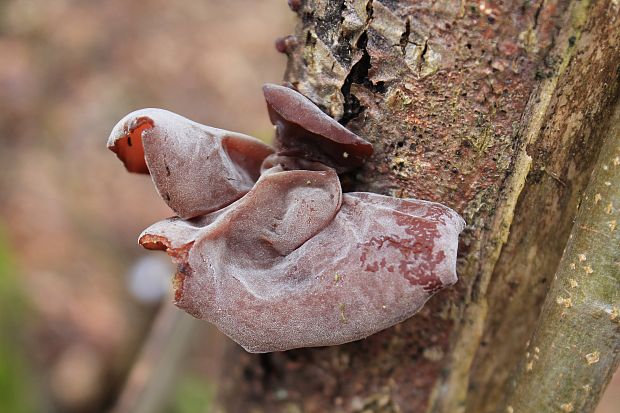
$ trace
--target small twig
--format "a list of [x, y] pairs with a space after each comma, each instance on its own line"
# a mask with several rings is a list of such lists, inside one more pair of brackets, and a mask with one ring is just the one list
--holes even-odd
[[171, 302], [165, 302], [162, 306], [158, 314], [137, 360], [134, 364], [128, 378], [115, 407], [110, 413], [156, 413], [164, 410], [178, 372], [178, 367], [189, 343], [195, 326], [198, 321], [175, 307]]

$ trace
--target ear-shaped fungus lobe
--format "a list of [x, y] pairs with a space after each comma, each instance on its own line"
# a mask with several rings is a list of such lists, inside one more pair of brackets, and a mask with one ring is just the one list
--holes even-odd
[[353, 133], [325, 114], [311, 101], [301, 94], [292, 89], [272, 84], [266, 84], [263, 88], [271, 122], [276, 126], [276, 147], [278, 154], [301, 157], [309, 160], [318, 161], [335, 169], [340, 173], [361, 166], [374, 152], [371, 144]]
[[220, 209], [238, 199], [250, 190], [259, 176], [261, 163], [273, 150], [255, 138], [202, 125], [165, 110], [157, 109], [144, 109], [129, 114], [115, 126], [108, 141], [108, 147], [117, 154], [130, 172], [150, 173], [158, 192], [173, 211], [182, 218], [190, 218]]
[[297, 170], [291, 171], [264, 174], [252, 190], [226, 214], [219, 221], [222, 226], [220, 235], [226, 233], [226, 246], [235, 250], [234, 259], [238, 265], [251, 269], [258, 268], [268, 268], [273, 264], [273, 260], [288, 255], [318, 233], [332, 221], [340, 208], [342, 197], [340, 183], [334, 170], [320, 171]]
[[[340, 190], [336, 175], [323, 171], [285, 171], [266, 174], [248, 194], [216, 215], [211, 214], [183, 226], [175, 220], [164, 221], [146, 230], [144, 236], [181, 237], [179, 244], [191, 246], [177, 276], [176, 305], [197, 317], [210, 321], [250, 352], [280, 351], [299, 347], [333, 345], [360, 339], [400, 322], [414, 314], [431, 295], [456, 281], [455, 265], [458, 235], [463, 228], [463, 221], [454, 211], [440, 204], [414, 200], [404, 200], [366, 193], [344, 194], [340, 205]], [[188, 228], [194, 235], [188, 239]]]
[[295, 281], [280, 278], [272, 271], [282, 260], [331, 223], [340, 208], [342, 197], [339, 181], [335, 171], [298, 171], [272, 172], [261, 177], [253, 189], [241, 199], [224, 209], [189, 221], [173, 218], [151, 225], [140, 237], [140, 243], [148, 249], [162, 249], [176, 257], [178, 250], [199, 240], [206, 252], [205, 262], [218, 273], [227, 272], [231, 269], [237, 279], [258, 295], [270, 295], [273, 289], [279, 289], [284, 284]]

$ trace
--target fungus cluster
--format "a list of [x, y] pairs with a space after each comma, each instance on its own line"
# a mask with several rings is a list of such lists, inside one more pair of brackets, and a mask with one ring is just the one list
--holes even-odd
[[264, 91], [270, 118], [276, 129], [274, 148], [245, 135], [205, 126], [161, 109], [143, 109], [127, 115], [113, 128], [107, 146], [118, 155], [129, 172], [150, 174], [160, 196], [177, 215], [148, 227], [138, 239], [146, 249], [165, 250], [179, 266], [174, 278], [175, 304], [195, 317], [211, 322], [249, 352], [278, 351], [301, 347], [335, 345], [361, 339], [404, 320], [416, 313], [433, 294], [457, 281], [455, 270], [458, 236], [465, 225], [460, 215], [439, 203], [360, 192], [342, 193], [338, 174], [361, 166], [373, 153], [372, 145], [327, 116], [307, 98], [290, 88], [266, 84]]

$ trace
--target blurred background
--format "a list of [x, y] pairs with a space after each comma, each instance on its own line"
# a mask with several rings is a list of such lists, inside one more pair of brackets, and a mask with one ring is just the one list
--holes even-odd
[[[275, 38], [292, 32], [295, 18], [284, 0], [186, 1], [148, 0], [136, 1], [114, 0], [0, 0], [0, 412], [96, 412], [108, 410], [116, 399], [161, 302], [167, 302], [173, 268], [165, 254], [149, 252], [137, 245], [137, 235], [150, 224], [173, 214], [157, 195], [148, 176], [128, 175], [117, 158], [105, 148], [108, 135], [115, 123], [130, 111], [145, 107], [163, 107], [205, 124], [268, 139], [272, 133], [261, 91], [262, 83], [281, 81], [287, 59], [274, 49]], [[193, 323], [193, 336], [164, 412], [206, 412], [217, 383], [222, 337], [206, 323]]]
[[[287, 59], [273, 48], [275, 38], [292, 32], [296, 21], [285, 0], [198, 0], [173, 2], [162, 0], [125, 1], [121, 0], [0, 0], [0, 412], [104, 412], [113, 406], [141, 349], [157, 311], [166, 313], [157, 321], [163, 326], [177, 325], [176, 337], [185, 342], [167, 362], [155, 345], [145, 363], [155, 363], [165, 404], [158, 403], [157, 412], [208, 412], [217, 386], [225, 338], [205, 323], [193, 321], [178, 310], [168, 309], [172, 266], [166, 256], [140, 249], [136, 237], [147, 225], [172, 214], [155, 193], [149, 177], [127, 174], [115, 156], [104, 147], [112, 126], [128, 112], [145, 107], [163, 107], [199, 122], [269, 140], [272, 133], [261, 92], [262, 83], [281, 81]], [[620, 413], [620, 381], [617, 377], [597, 413]], [[140, 377], [132, 377], [131, 384], [140, 387]]]

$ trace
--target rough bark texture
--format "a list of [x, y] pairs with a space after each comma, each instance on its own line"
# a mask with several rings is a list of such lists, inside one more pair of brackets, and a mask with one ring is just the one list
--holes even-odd
[[533, 330], [547, 290], [569, 234], [580, 193], [586, 184], [600, 147], [603, 124], [618, 93], [620, 33], [618, 1], [513, 1], [493, 2], [353, 0], [307, 0], [299, 3], [296, 36], [283, 43], [289, 58], [286, 80], [357, 134], [371, 141], [376, 151], [372, 160], [358, 172], [343, 178], [344, 188], [439, 201], [461, 212], [469, 225], [461, 240], [458, 286], [433, 298], [420, 313], [403, 323], [364, 340], [342, 346], [250, 356], [231, 346], [229, 366], [221, 386], [221, 410], [228, 412], [491, 412], [498, 408], [513, 370]]

